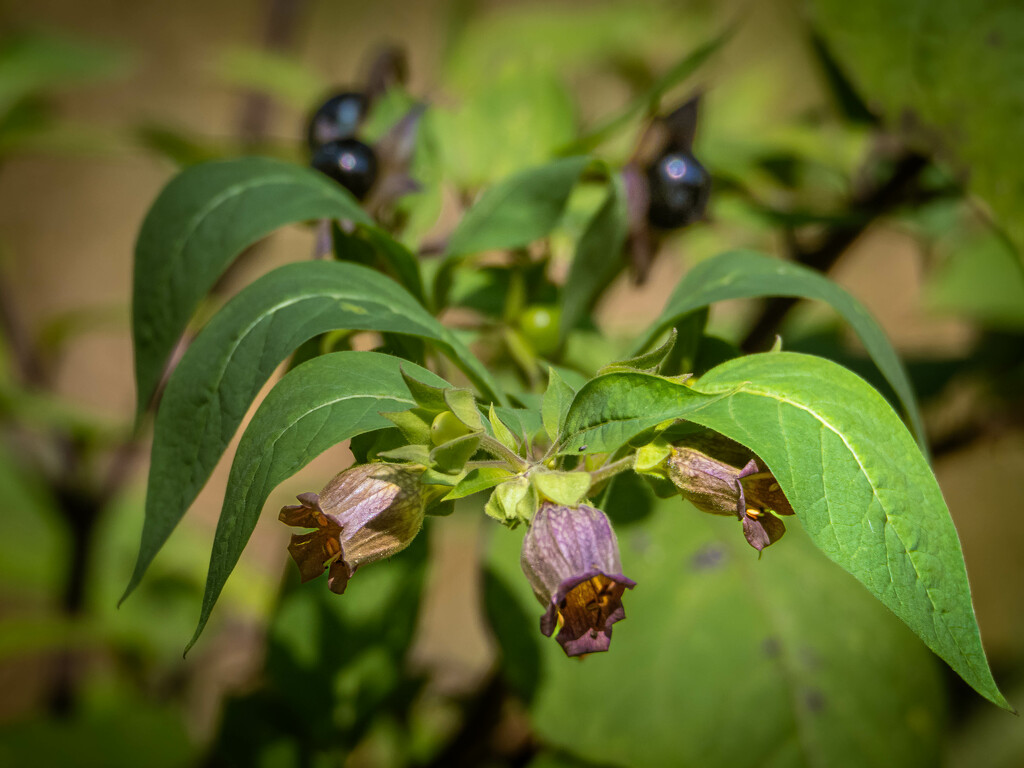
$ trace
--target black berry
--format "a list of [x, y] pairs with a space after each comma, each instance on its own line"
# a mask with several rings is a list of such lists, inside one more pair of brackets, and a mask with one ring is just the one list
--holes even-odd
[[310, 119], [307, 128], [307, 138], [311, 151], [315, 151], [321, 146], [331, 141], [352, 137], [366, 115], [368, 104], [367, 98], [363, 94], [354, 92], [343, 92], [330, 98], [320, 106]]
[[327, 142], [315, 150], [311, 163], [312, 167], [337, 181], [346, 188], [358, 199], [364, 198], [375, 182], [377, 173], [377, 159], [372, 149], [367, 145], [355, 139], [350, 138]]
[[710, 176], [701, 164], [689, 153], [682, 151], [672, 151], [663, 155], [647, 169], [650, 200], [648, 219], [651, 224], [659, 228], [670, 229], [680, 228], [703, 217], [710, 191]]

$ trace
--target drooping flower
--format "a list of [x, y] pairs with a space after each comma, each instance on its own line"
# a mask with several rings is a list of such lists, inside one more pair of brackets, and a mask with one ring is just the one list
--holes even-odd
[[420, 484], [422, 470], [395, 464], [378, 463], [352, 467], [335, 476], [320, 493], [303, 493], [297, 497], [300, 504], [283, 507], [278, 518], [287, 525], [314, 529], [311, 533], [293, 535], [288, 549], [299, 568], [303, 583], [316, 577], [329, 567], [328, 586], [334, 592], [342, 595], [350, 578], [360, 566], [395, 554], [409, 545], [422, 526], [425, 506]]
[[686, 443], [673, 446], [668, 462], [669, 477], [683, 496], [699, 509], [710, 514], [734, 515], [743, 522], [744, 535], [749, 544], [759, 551], [779, 540], [785, 532], [785, 525], [777, 515], [794, 515], [793, 510], [774, 477], [759, 458], [738, 444], [719, 435], [703, 435], [690, 439]]
[[610, 644], [613, 624], [626, 617], [620, 599], [627, 588], [632, 589], [636, 583], [623, 575], [617, 540], [608, 518], [603, 512], [590, 506], [567, 507], [545, 501], [534, 516], [523, 542], [521, 566], [538, 599], [547, 609], [540, 622], [541, 633], [549, 637], [559, 628], [557, 639], [568, 657], [607, 650]]

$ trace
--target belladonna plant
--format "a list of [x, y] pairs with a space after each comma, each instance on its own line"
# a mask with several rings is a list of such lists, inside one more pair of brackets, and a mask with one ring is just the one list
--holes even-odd
[[[577, 351], [590, 337], [588, 313], [612, 278], [629, 268], [640, 278], [672, 221], [702, 227], [710, 179], [692, 153], [697, 101], [651, 118], [645, 147], [622, 166], [592, 152], [593, 142], [462, 195], [468, 209], [439, 243], [419, 243], [403, 228], [409, 189], [440, 191], [443, 177], [412, 176], [427, 167], [431, 110], [408, 100], [375, 146], [383, 166], [390, 155], [394, 185], [378, 179], [363, 206], [339, 183], [306, 167], [263, 157], [196, 165], [182, 172], [156, 200], [143, 225], [136, 252], [133, 321], [140, 420], [144, 418], [192, 315], [224, 269], [245, 247], [286, 223], [333, 221], [316, 259], [282, 266], [254, 281], [214, 314], [167, 376], [156, 418], [142, 542], [130, 592], [200, 491], [265, 382], [291, 356], [290, 368], [271, 389], [246, 427], [233, 460], [195, 639], [199, 636], [273, 489], [326, 449], [350, 439], [357, 464], [279, 513], [283, 523], [303, 529], [288, 546], [304, 582], [328, 571], [329, 589], [340, 594], [358, 570], [399, 554], [425, 525], [441, 525], [456, 503], [522, 535], [521, 569], [544, 610], [539, 627], [572, 657], [607, 650], [639, 562], [622, 562], [605, 500], [636, 485], [675, 500], [671, 512], [696, 525], [694, 509], [720, 516], [722, 536], [736, 536], [735, 519], [751, 547], [752, 568], [772, 568], [787, 516], [839, 567], [848, 571], [982, 695], [1007, 708], [984, 657], [957, 534], [927, 459], [920, 414], [905, 372], [879, 328], [857, 301], [819, 274], [778, 259], [742, 250], [707, 259], [686, 274], [655, 321], [611, 363]], [[831, 301], [860, 336], [906, 419], [866, 381], [829, 359], [779, 350], [746, 355], [705, 333], [709, 303], [774, 293]], [[577, 187], [595, 201], [572, 248], [567, 275], [555, 281], [553, 237]], [[516, 341], [524, 308], [556, 306], [557, 338], [539, 350]], [[671, 205], [694, 207], [650, 222], [650, 167], [664, 160], [673, 175]], [[355, 331], [372, 333], [372, 351], [352, 350]], [[456, 331], [438, 319], [451, 317], [461, 324]]]

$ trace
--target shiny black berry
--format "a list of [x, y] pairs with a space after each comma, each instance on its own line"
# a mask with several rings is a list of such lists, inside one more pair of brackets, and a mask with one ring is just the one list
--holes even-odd
[[344, 92], [333, 96], [321, 105], [309, 120], [307, 131], [308, 146], [313, 151], [330, 141], [352, 137], [366, 115], [369, 100], [362, 94], [354, 92]]
[[689, 153], [681, 151], [672, 151], [663, 155], [647, 169], [650, 200], [647, 219], [654, 226], [665, 229], [676, 229], [703, 217], [710, 191], [710, 176], [701, 164]]
[[327, 142], [314, 151], [311, 163], [312, 167], [337, 181], [346, 188], [358, 199], [364, 198], [374, 184], [377, 174], [377, 159], [372, 149], [367, 145], [355, 139], [350, 138]]

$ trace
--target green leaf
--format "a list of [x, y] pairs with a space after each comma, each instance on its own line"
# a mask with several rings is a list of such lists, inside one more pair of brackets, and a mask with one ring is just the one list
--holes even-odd
[[666, 341], [658, 347], [650, 351], [622, 360], [613, 362], [599, 369], [598, 375], [616, 371], [635, 371], [649, 373], [657, 373], [665, 360], [673, 352], [679, 333], [673, 326]]
[[868, 103], [877, 108], [893, 128], [911, 127], [913, 139], [953, 158], [970, 169], [970, 189], [985, 199], [1017, 246], [1024, 253], [1024, 191], [1018, 170], [1024, 166], [1024, 80], [1021, 76], [1020, 52], [1024, 47], [1024, 7], [1016, 0], [978, 0], [968, 3], [946, 0], [924, 3], [914, 0], [868, 0], [853, 7], [839, 0], [813, 0], [814, 18], [835, 58], [843, 66]]
[[517, 453], [520, 449], [519, 440], [509, 428], [499, 417], [495, 411], [494, 405], [490, 404], [489, 410], [488, 421], [494, 436], [500, 443], [510, 450]]
[[559, 338], [563, 341], [569, 333], [591, 310], [603, 289], [607, 287], [626, 264], [623, 253], [623, 249], [628, 231], [628, 218], [625, 194], [621, 178], [616, 174], [610, 180], [605, 201], [592, 217], [577, 244], [571, 265], [562, 292]]
[[881, 372], [898, 396], [922, 450], [926, 450], [925, 431], [910, 381], [898, 356], [879, 325], [859, 302], [839, 286], [820, 274], [802, 266], [747, 251], [736, 251], [722, 254], [699, 264], [687, 273], [677, 286], [658, 319], [636, 349], [641, 351], [668, 328], [674, 325], [686, 314], [718, 301], [769, 296], [790, 296], [823, 301], [831, 305], [850, 325]]
[[430, 459], [442, 472], [449, 473], [462, 471], [466, 463], [478, 449], [481, 437], [480, 432], [456, 438], [434, 448], [430, 453]]
[[684, 418], [717, 431], [750, 448], [767, 463], [814, 543], [832, 560], [855, 576], [978, 692], [1001, 707], [1010, 708], [994, 682], [983, 651], [959, 540], [935, 477], [912, 438], [884, 398], [859, 377], [836, 364], [818, 357], [782, 352], [753, 355], [730, 361], [710, 371], [693, 386], [697, 391], [723, 397]]
[[469, 209], [450, 238], [445, 253], [448, 258], [490, 250], [514, 248], [524, 246], [549, 233], [560, 220], [570, 193], [585, 166], [591, 161], [588, 157], [568, 157], [520, 172], [487, 189], [473, 207]]
[[420, 303], [424, 304], [425, 298], [422, 277], [416, 257], [401, 243], [376, 228], [362, 227], [360, 232], [375, 248], [388, 268], [388, 272], [394, 276]]
[[554, 368], [549, 368], [549, 383], [544, 395], [542, 403], [542, 418], [545, 430], [552, 444], [557, 444], [570, 406], [576, 393], [559, 375]]
[[928, 274], [924, 294], [924, 303], [930, 311], [957, 315], [987, 327], [1016, 331], [1024, 330], [1024, 268], [1008, 243], [993, 231], [960, 244], [937, 269]]
[[215, 535], [199, 623], [188, 648], [198, 639], [227, 579], [234, 568], [254, 528], [267, 497], [277, 485], [300, 470], [323, 451], [355, 435], [391, 426], [379, 412], [410, 408], [415, 405], [402, 376], [403, 371], [431, 385], [444, 386], [444, 380], [412, 363], [378, 353], [345, 351], [321, 356], [298, 366], [284, 376], [261, 403], [241, 439], [230, 472], [225, 498]]
[[556, 74], [528, 66], [504, 66], [480, 79], [475, 87], [462, 90], [462, 103], [454, 110], [433, 110], [446, 178], [463, 188], [475, 188], [506, 177], [524, 169], [547, 161], [577, 133], [574, 99]]
[[[530, 710], [532, 725], [542, 743], [578, 754], [589, 765], [647, 768], [651, 766], [698, 766], [702, 768], [875, 767], [928, 768], [941, 764], [940, 749], [946, 726], [944, 685], [934, 658], [901, 623], [820, 554], [797, 526], [760, 561], [746, 543], [736, 520], [705, 515], [678, 499], [662, 501], [643, 525], [617, 527], [624, 573], [638, 584], [622, 598], [627, 619], [615, 625], [610, 651], [589, 656], [582, 663], [566, 658], [556, 642], [533, 629], [541, 647]], [[488, 614], [526, 612], [535, 623], [542, 612], [519, 568], [520, 537], [500, 530], [494, 537], [489, 565], [516, 598], [515, 608], [489, 604]]]
[[261, 48], [242, 46], [233, 46], [223, 52], [216, 63], [215, 72], [225, 84], [252, 91], [267, 94], [296, 109], [307, 110], [328, 91], [328, 84], [314, 71], [301, 64], [297, 59]]
[[583, 500], [590, 488], [591, 480], [589, 473], [580, 471], [560, 472], [534, 472], [530, 474], [530, 479], [541, 495], [557, 504], [568, 506], [576, 506]]
[[431, 422], [434, 415], [421, 408], [413, 408], [405, 411], [391, 412], [381, 412], [382, 416], [395, 425], [408, 443], [413, 444], [420, 444], [424, 449], [430, 451], [427, 447], [431, 442]]
[[619, 372], [597, 377], [586, 384], [575, 397], [566, 416], [562, 436], [562, 453], [594, 453], [613, 452], [640, 433], [664, 422], [684, 418], [690, 413], [706, 406], [713, 398], [687, 386], [659, 376], [641, 373]]
[[513, 408], [500, 406], [495, 408], [495, 412], [502, 421], [519, 437], [525, 442], [530, 443], [544, 429], [541, 415], [539, 410], [524, 408]]
[[434, 301], [438, 307], [445, 305], [452, 280], [452, 274], [462, 256], [488, 250], [518, 248], [550, 233], [559, 222], [571, 192], [583, 170], [590, 161], [588, 157], [569, 157], [522, 171], [487, 189], [473, 207], [468, 210], [449, 239], [443, 260], [434, 279]]
[[434, 414], [440, 413], [448, 408], [444, 393], [446, 388], [432, 386], [424, 384], [409, 376], [405, 376], [407, 385], [417, 405], [425, 411]]
[[444, 391], [444, 398], [448, 408], [462, 424], [474, 431], [483, 431], [483, 422], [473, 394], [470, 390], [451, 388]]
[[28, 97], [110, 77], [124, 72], [129, 68], [130, 60], [124, 50], [66, 36], [49, 33], [7, 34], [0, 45], [0, 118], [19, 101]]
[[393, 281], [369, 269], [352, 264], [320, 261], [285, 265], [247, 286], [210, 321], [187, 351], [169, 380], [156, 418], [142, 541], [137, 564], [125, 595], [136, 586], [151, 561], [198, 494], [259, 391], [279, 363], [305, 340], [336, 327], [410, 334], [431, 340], [475, 380], [490, 382], [491, 376], [466, 347]]
[[139, 415], [144, 411], [157, 386], [167, 360], [202, 297], [208, 292], [222, 273], [240, 252], [284, 224], [323, 218], [341, 218], [372, 226], [372, 222], [344, 188], [309, 168], [266, 158], [246, 158], [192, 166], [171, 180], [152, 205], [141, 228], [135, 250], [132, 328], [135, 354], [135, 371]]
[[491, 488], [502, 483], [512, 477], [513, 473], [506, 469], [498, 467], [479, 467], [471, 470], [442, 500], [447, 501], [459, 499]]

